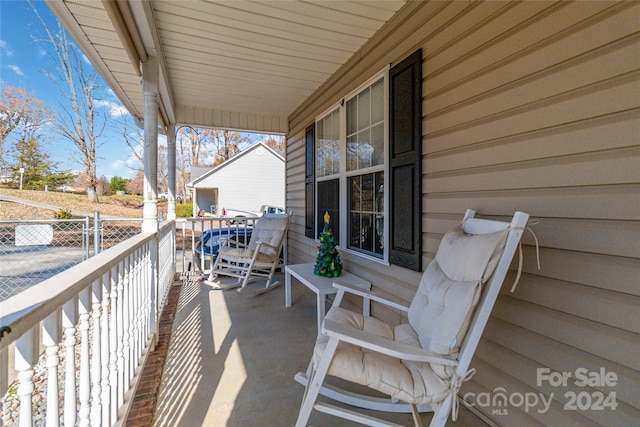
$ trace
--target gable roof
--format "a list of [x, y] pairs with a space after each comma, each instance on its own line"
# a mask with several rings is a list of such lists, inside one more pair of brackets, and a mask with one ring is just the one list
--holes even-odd
[[186, 184], [187, 187], [192, 187], [196, 184], [202, 181], [208, 177], [236, 162], [240, 161], [253, 151], [261, 147], [267, 150], [267, 152], [274, 156], [283, 162], [283, 166], [285, 160], [283, 156], [282, 156], [273, 149], [261, 141], [254, 144], [250, 147], [232, 158], [225, 161], [217, 166], [212, 168], [207, 172], [200, 175]]

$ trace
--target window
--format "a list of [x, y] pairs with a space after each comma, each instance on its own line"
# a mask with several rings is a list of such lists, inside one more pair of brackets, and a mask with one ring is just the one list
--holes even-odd
[[348, 223], [349, 229], [349, 248], [379, 257], [384, 257], [384, 172], [376, 172], [367, 174], [348, 177], [349, 217]]
[[[422, 51], [418, 50], [395, 66], [375, 77], [315, 121], [315, 177], [307, 170], [307, 179], [315, 182], [315, 237], [319, 235], [323, 227], [325, 211], [330, 213], [330, 226], [341, 247], [359, 254], [420, 271], [422, 251], [421, 240], [421, 200], [422, 88]], [[309, 228], [309, 214], [314, 208], [311, 200], [307, 200], [307, 228]], [[307, 165], [311, 163], [307, 156]]]
[[[343, 247], [378, 258], [385, 259], [385, 186], [384, 182], [385, 158], [385, 75], [380, 75], [374, 82], [367, 85], [342, 104], [316, 121], [317, 159], [317, 225], [316, 236], [321, 230], [325, 211], [330, 213], [330, 226], [337, 240]], [[341, 190], [344, 186], [345, 205], [347, 209], [340, 210]], [[347, 239], [341, 240], [342, 232], [346, 232]], [[340, 217], [343, 210], [346, 214]]]

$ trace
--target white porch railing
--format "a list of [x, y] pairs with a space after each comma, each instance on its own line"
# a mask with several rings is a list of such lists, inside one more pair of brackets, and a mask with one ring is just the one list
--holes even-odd
[[[240, 241], [247, 244], [250, 239], [252, 228], [260, 218], [258, 216], [240, 217], [210, 217], [187, 218], [185, 222], [182, 222], [182, 247], [187, 248], [187, 235], [190, 234], [193, 268], [202, 272], [209, 269], [220, 246], [229, 237]], [[212, 236], [204, 243], [201, 238], [204, 231], [212, 231]], [[182, 271], [188, 271], [190, 266], [185, 264], [186, 260], [186, 249], [183, 253], [183, 260]]]
[[[0, 303], [0, 326], [3, 332], [0, 342], [0, 395], [13, 395], [18, 399], [19, 413], [17, 420], [8, 418], [10, 408], [4, 408], [3, 419], [25, 427], [39, 424], [42, 417], [48, 426], [66, 425], [97, 426], [120, 425], [125, 419], [145, 361], [157, 338], [158, 319], [175, 272], [175, 223], [167, 220], [156, 233], [141, 233], [23, 292]], [[39, 359], [46, 367], [38, 379], [33, 377]]]

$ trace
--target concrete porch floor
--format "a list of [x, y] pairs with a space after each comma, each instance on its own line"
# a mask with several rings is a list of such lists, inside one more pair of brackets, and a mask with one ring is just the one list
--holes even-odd
[[[154, 415], [154, 426], [279, 426], [291, 426], [295, 424], [304, 388], [293, 380], [295, 374], [306, 369], [316, 339], [316, 319], [315, 294], [294, 280], [292, 284], [292, 307], [286, 308], [284, 304], [284, 285], [260, 296], [248, 296], [232, 290], [216, 290], [192, 277], [184, 281], [177, 306], [166, 362]], [[348, 426], [354, 423], [313, 411], [309, 426]], [[483, 422], [461, 405], [458, 422], [447, 422], [452, 426], [486, 426]], [[377, 416], [404, 425], [414, 425], [410, 414], [375, 414]], [[427, 426], [432, 414], [422, 414], [422, 421]], [[255, 282], [249, 287], [258, 288], [261, 282]], [[282, 275], [277, 278], [284, 281]]]

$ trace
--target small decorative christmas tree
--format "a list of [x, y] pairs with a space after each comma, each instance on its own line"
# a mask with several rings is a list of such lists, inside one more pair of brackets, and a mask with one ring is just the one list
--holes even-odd
[[329, 227], [329, 223], [330, 217], [327, 211], [324, 216], [324, 226], [323, 231], [320, 237], [320, 244], [318, 247], [318, 253], [315, 265], [314, 266], [314, 274], [326, 277], [336, 277], [340, 275], [343, 267], [338, 250], [336, 248], [336, 241], [331, 229]]

